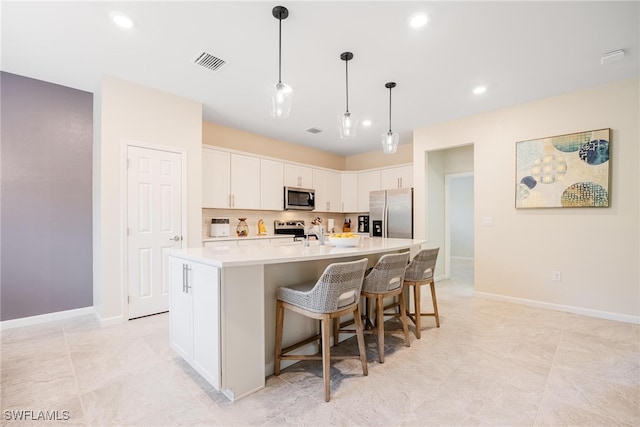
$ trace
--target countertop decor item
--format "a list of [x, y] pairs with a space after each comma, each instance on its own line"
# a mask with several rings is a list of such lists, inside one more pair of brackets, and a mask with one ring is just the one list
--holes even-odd
[[244, 237], [248, 236], [249, 232], [249, 228], [246, 222], [246, 217], [244, 218], [238, 218], [239, 222], [236, 227], [236, 233], [238, 237]]
[[263, 220], [261, 219], [259, 219], [258, 224], [258, 235], [267, 235], [267, 230]]
[[281, 74], [282, 31], [281, 30], [282, 20], [288, 18], [289, 12], [287, 8], [283, 6], [277, 6], [272, 9], [272, 14], [279, 22], [279, 60], [278, 83], [269, 88], [271, 109], [271, 116], [275, 118], [287, 118], [289, 115], [292, 103], [293, 92], [292, 87], [286, 84], [282, 83]]
[[358, 246], [360, 240], [360, 236], [352, 233], [339, 233], [337, 234], [333, 234], [329, 236], [329, 243], [334, 246], [343, 247], [353, 247]]
[[358, 124], [358, 119], [349, 112], [348, 103], [348, 61], [353, 59], [353, 52], [343, 52], [340, 56], [341, 60], [345, 61], [346, 79], [346, 112], [338, 116], [338, 126], [341, 139], [352, 139], [356, 137], [357, 126]]
[[382, 134], [382, 140], [383, 152], [386, 154], [393, 154], [396, 152], [399, 141], [399, 133], [391, 131], [391, 90], [396, 86], [396, 82], [389, 82], [385, 84], [385, 87], [389, 89], [389, 131]]

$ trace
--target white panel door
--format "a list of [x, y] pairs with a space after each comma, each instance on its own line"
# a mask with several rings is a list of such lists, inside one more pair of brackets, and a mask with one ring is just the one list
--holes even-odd
[[353, 213], [358, 212], [358, 174], [354, 172], [341, 173], [341, 183], [342, 191], [341, 196], [342, 202], [341, 211], [347, 213]]
[[127, 265], [129, 316], [131, 318], [167, 311], [169, 307], [169, 286], [167, 282], [168, 272], [166, 252], [173, 248], [180, 248], [182, 244], [182, 187], [181, 154], [159, 150], [128, 146], [127, 196]]

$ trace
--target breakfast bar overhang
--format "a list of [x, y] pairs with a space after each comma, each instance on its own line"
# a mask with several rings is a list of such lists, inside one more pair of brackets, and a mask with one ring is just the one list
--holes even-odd
[[[364, 238], [354, 247], [339, 247], [315, 242], [308, 246], [298, 242], [287, 245], [234, 246], [175, 250], [168, 253], [168, 279], [170, 299], [170, 346], [215, 388], [221, 391], [232, 401], [265, 387], [265, 377], [273, 373], [274, 360], [275, 310], [276, 291], [278, 287], [316, 281], [328, 264], [368, 258], [370, 267], [384, 254], [410, 250], [412, 257], [426, 241], [416, 239]], [[293, 313], [285, 319], [284, 345], [315, 335], [317, 326], [316, 322]]]

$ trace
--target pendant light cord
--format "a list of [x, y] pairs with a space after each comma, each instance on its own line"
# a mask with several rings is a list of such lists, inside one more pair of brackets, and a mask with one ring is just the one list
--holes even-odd
[[391, 130], [391, 92], [392, 88], [390, 86], [389, 91], [390, 91], [389, 98], [389, 133], [393, 132]]
[[348, 62], [350, 61], [346, 60], [345, 62], [346, 70], [346, 113], [349, 113], [348, 102]]
[[282, 14], [282, 12], [280, 12], [279, 21], [279, 73], [278, 80], [279, 78], [279, 83], [281, 83], [281, 39], [282, 41], [281, 34]]

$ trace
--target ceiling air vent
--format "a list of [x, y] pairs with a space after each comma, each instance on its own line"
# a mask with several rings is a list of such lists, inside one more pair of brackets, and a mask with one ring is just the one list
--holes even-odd
[[208, 53], [203, 51], [202, 51], [194, 57], [193, 62], [198, 65], [200, 65], [213, 71], [216, 71], [220, 69], [225, 66], [227, 62]]
[[306, 129], [307, 132], [313, 133], [311, 134], [316, 134], [322, 132], [322, 130], [318, 128], [314, 127], [310, 127], [312, 128]]

